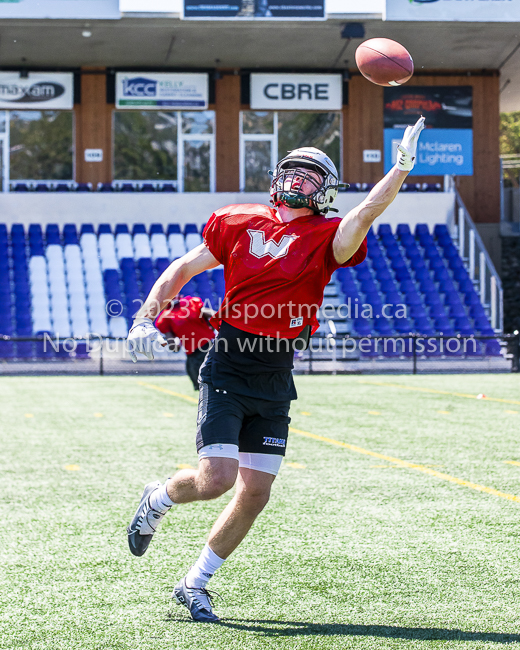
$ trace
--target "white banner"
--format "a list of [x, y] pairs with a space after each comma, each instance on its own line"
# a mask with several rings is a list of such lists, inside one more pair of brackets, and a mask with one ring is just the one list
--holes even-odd
[[116, 73], [116, 109], [134, 109], [163, 110], [167, 108], [174, 109], [194, 109], [205, 110], [208, 105], [208, 73], [160, 73], [127, 72], [123, 73]]
[[0, 0], [0, 19], [6, 18], [53, 19], [120, 19], [119, 0]]
[[0, 72], [0, 109], [9, 109], [13, 110], [26, 109], [56, 109], [69, 110], [73, 108], [73, 73], [57, 73], [35, 72], [29, 73], [27, 78], [22, 78], [19, 72]]
[[250, 107], [254, 110], [340, 110], [342, 106], [342, 76], [338, 74], [272, 74], [252, 73], [251, 77], [250, 94]]
[[520, 0], [386, 0], [386, 11], [383, 20], [396, 21], [453, 21], [476, 22], [513, 22], [520, 21]]

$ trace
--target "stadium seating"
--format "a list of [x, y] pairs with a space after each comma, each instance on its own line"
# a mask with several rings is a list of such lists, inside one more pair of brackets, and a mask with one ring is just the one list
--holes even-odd
[[[88, 333], [125, 338], [132, 319], [157, 279], [172, 261], [201, 243], [201, 228], [195, 224], [151, 224], [118, 225], [67, 224], [61, 228], [51, 223], [42, 228], [41, 224], [0, 226], [0, 337], [20, 337], [48, 333], [62, 337], [83, 337]], [[410, 334], [476, 337], [490, 337], [469, 347], [466, 356], [500, 355], [501, 348], [490, 325], [487, 312], [445, 225], [439, 223], [431, 233], [426, 223], [417, 225], [413, 233], [407, 224], [399, 224], [394, 233], [390, 225], [384, 223], [368, 234], [368, 255], [366, 261], [354, 268], [339, 268], [325, 291], [325, 303], [335, 307], [344, 303], [351, 307], [351, 319], [335, 318], [338, 336], [348, 333], [365, 337], [402, 336], [405, 343]], [[184, 292], [200, 296], [206, 304], [216, 308], [226, 292], [223, 267], [196, 276], [186, 285]], [[54, 353], [30, 342], [15, 343], [1, 339], [0, 358], [48, 357]], [[361, 355], [369, 358], [410, 356], [410, 347], [378, 346], [372, 341]], [[462, 355], [461, 351], [425, 350], [425, 356]], [[326, 335], [329, 331], [323, 317], [318, 334]], [[362, 312], [362, 305], [370, 305], [371, 315]], [[415, 187], [408, 191], [427, 191]]]

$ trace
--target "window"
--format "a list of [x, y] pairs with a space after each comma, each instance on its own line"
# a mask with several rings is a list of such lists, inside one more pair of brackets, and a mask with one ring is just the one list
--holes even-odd
[[9, 111], [9, 180], [61, 180], [68, 181], [73, 179], [73, 113], [68, 111], [22, 111]]
[[301, 146], [313, 146], [326, 152], [341, 171], [341, 116], [340, 112], [243, 111], [240, 116], [240, 185], [241, 191], [255, 192], [268, 191], [270, 184], [269, 169], [274, 169], [276, 163], [290, 151]]
[[215, 152], [214, 111], [171, 112], [161, 111], [114, 111], [114, 178], [120, 181], [169, 181], [175, 183], [179, 191], [194, 192], [204, 192], [215, 191]]

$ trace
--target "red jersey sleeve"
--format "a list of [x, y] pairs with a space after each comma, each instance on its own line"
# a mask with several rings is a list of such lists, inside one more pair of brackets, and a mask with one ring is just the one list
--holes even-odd
[[336, 227], [331, 232], [329, 245], [326, 260], [331, 274], [340, 267], [350, 267], [355, 266], [364, 261], [367, 255], [367, 239], [365, 238], [358, 249], [351, 258], [342, 264], [339, 264], [334, 257], [333, 247], [333, 243], [336, 232], [341, 220], [337, 219]]
[[222, 222], [222, 215], [213, 213], [206, 225], [203, 232], [203, 238], [206, 246], [219, 263], [223, 264], [225, 257], [222, 248], [222, 243], [223, 239], [221, 235]]

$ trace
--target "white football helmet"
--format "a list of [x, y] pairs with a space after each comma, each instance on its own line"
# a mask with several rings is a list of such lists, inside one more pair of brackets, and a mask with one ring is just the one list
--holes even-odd
[[[338, 193], [339, 179], [337, 170], [333, 162], [325, 153], [314, 147], [302, 147], [289, 152], [287, 156], [278, 162], [275, 169], [270, 189], [271, 202], [276, 206], [283, 205], [293, 208], [300, 208], [309, 207], [318, 213], [325, 214], [329, 211]], [[306, 180], [317, 188], [309, 195], [304, 194], [297, 189], [292, 189], [292, 184], [297, 168], [309, 169], [318, 173], [324, 179], [318, 185], [312, 177], [305, 175], [300, 185]]]

